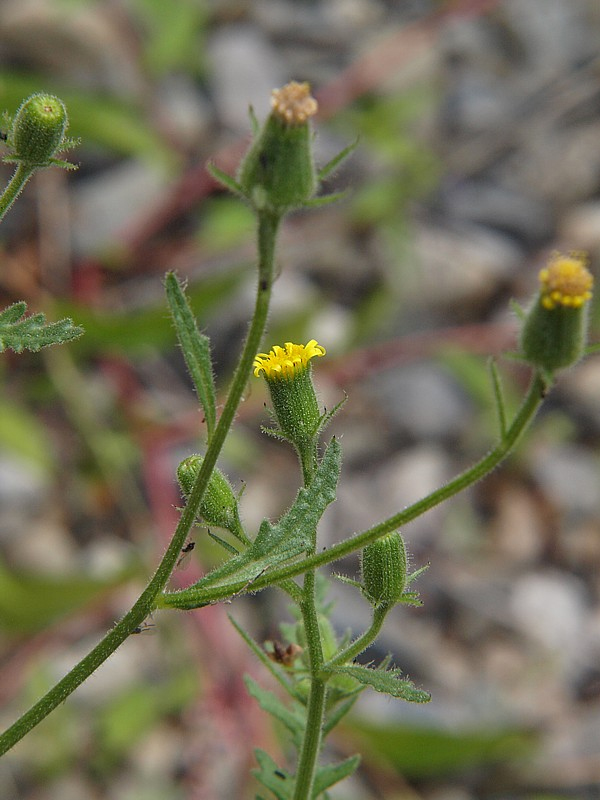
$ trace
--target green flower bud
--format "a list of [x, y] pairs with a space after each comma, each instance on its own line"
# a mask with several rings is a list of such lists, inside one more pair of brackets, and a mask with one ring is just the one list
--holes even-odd
[[311, 376], [310, 360], [314, 357], [325, 355], [325, 349], [314, 340], [310, 340], [306, 345], [299, 345], [287, 342], [283, 348], [277, 345], [267, 354], [262, 353], [257, 355], [254, 362], [254, 375], [258, 377], [262, 373], [266, 379], [275, 414], [282, 436], [291, 442], [301, 454], [313, 445], [315, 435], [319, 427], [321, 416]]
[[15, 115], [11, 130], [8, 135], [8, 141], [13, 151], [11, 160], [16, 160], [33, 167], [49, 166], [53, 161], [54, 156], [64, 143], [64, 135], [68, 125], [67, 111], [62, 101], [56, 97], [42, 92], [31, 96], [23, 102]]
[[317, 188], [317, 177], [313, 160], [311, 134], [309, 119], [317, 112], [317, 102], [311, 95], [308, 83], [292, 82], [272, 92], [272, 111], [240, 165], [237, 178], [242, 193], [255, 208], [261, 210], [265, 209], [280, 214], [303, 205], [311, 199]]
[[532, 364], [549, 372], [575, 364], [583, 355], [586, 342], [588, 309], [588, 302], [592, 295], [593, 277], [586, 267], [587, 259], [582, 253], [572, 253], [567, 256], [554, 252], [547, 266], [539, 273], [540, 289], [527, 315], [522, 329], [520, 345], [523, 357]]
[[367, 598], [373, 605], [388, 604], [393, 604], [400, 601], [407, 584], [407, 557], [403, 538], [399, 532], [395, 531], [366, 546], [362, 552], [361, 565], [361, 570], [364, 593]]
[[[199, 508], [199, 514], [206, 523], [229, 531], [239, 539], [243, 536], [242, 528], [239, 516], [237, 499], [229, 482], [220, 470], [215, 467], [213, 471]], [[187, 498], [190, 494], [203, 463], [204, 458], [200, 455], [191, 455], [182, 461], [177, 468], [177, 478], [183, 494]]]

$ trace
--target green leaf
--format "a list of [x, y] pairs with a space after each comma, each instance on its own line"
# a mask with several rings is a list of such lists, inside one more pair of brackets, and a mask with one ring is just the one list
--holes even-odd
[[325, 791], [329, 788], [352, 774], [359, 766], [361, 759], [360, 755], [354, 755], [339, 763], [318, 768], [315, 778], [313, 793], [313, 798], [317, 798]]
[[204, 411], [209, 441], [216, 425], [216, 397], [210, 350], [210, 343], [208, 337], [200, 333], [198, 329], [188, 301], [175, 274], [171, 272], [167, 274], [165, 282], [166, 292], [170, 312], [174, 322], [179, 342], [189, 371], [195, 386], [199, 401]]
[[410, 702], [421, 703], [429, 702], [431, 697], [428, 692], [417, 689], [410, 680], [400, 678], [402, 673], [399, 669], [379, 670], [357, 665], [346, 665], [335, 667], [334, 673], [347, 675], [372, 688], [379, 692]]
[[192, 608], [202, 604], [202, 588], [227, 585], [232, 582], [246, 581], [250, 584], [269, 568], [279, 565], [298, 556], [310, 546], [312, 534], [326, 508], [335, 498], [341, 462], [341, 449], [335, 437], [328, 446], [309, 487], [300, 489], [292, 507], [274, 524], [264, 520], [255, 541], [240, 555], [232, 558], [205, 576], [193, 586], [181, 591], [165, 593], [162, 597], [161, 606]]
[[0, 352], [10, 348], [17, 353], [21, 353], [25, 349], [36, 352], [44, 347], [56, 344], [61, 344], [77, 338], [83, 334], [83, 329], [73, 324], [72, 319], [66, 319], [51, 323], [47, 323], [44, 313], [37, 313], [24, 318], [27, 306], [21, 301], [5, 309], [0, 315]]
[[294, 780], [285, 770], [280, 769], [270, 756], [266, 752], [261, 749], [255, 749], [255, 755], [260, 768], [251, 770], [257, 780], [272, 792], [278, 800], [293, 800]]
[[281, 699], [272, 692], [263, 688], [249, 676], [245, 674], [244, 678], [249, 694], [256, 699], [263, 711], [269, 714], [283, 724], [289, 732], [296, 747], [300, 747], [305, 726], [306, 720], [306, 713], [304, 709], [295, 704], [294, 710], [291, 710], [282, 703]]
[[285, 669], [270, 659], [265, 651], [258, 644], [241, 626], [231, 615], [227, 615], [230, 621], [236, 630], [257, 658], [270, 673], [274, 678], [290, 696], [300, 701], [301, 698], [296, 691], [294, 682], [290, 678]]

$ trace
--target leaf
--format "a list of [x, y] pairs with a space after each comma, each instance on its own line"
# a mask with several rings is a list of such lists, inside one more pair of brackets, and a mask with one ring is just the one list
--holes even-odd
[[208, 337], [200, 333], [198, 329], [188, 301], [175, 274], [171, 272], [167, 274], [165, 282], [167, 299], [178, 337], [187, 366], [195, 386], [199, 401], [204, 411], [209, 441], [216, 424], [216, 397], [210, 350], [210, 343]]
[[417, 689], [410, 680], [400, 678], [402, 673], [399, 669], [379, 670], [358, 665], [345, 665], [334, 668], [334, 673], [347, 675], [372, 688], [379, 692], [410, 702], [421, 703], [429, 702], [431, 697], [428, 692]]
[[312, 535], [317, 524], [328, 505], [335, 499], [338, 478], [341, 465], [341, 449], [336, 439], [332, 439], [318, 467], [309, 487], [300, 489], [292, 507], [274, 524], [264, 520], [255, 541], [240, 555], [232, 558], [208, 574], [188, 589], [164, 594], [161, 605], [184, 608], [198, 607], [194, 603], [202, 603], [202, 588], [226, 585], [234, 579], [236, 583], [242, 581], [250, 583], [269, 568], [279, 565], [299, 555], [309, 547]]
[[359, 766], [361, 759], [360, 755], [354, 755], [339, 763], [318, 768], [315, 778], [314, 786], [312, 795], [315, 800], [327, 789], [352, 774]]
[[272, 692], [262, 687], [249, 676], [245, 674], [244, 678], [249, 694], [256, 699], [263, 711], [269, 714], [283, 724], [289, 732], [296, 747], [300, 747], [305, 726], [306, 718], [305, 710], [298, 707], [294, 711], [285, 706], [280, 699]]
[[56, 344], [61, 344], [77, 338], [83, 334], [83, 329], [73, 324], [72, 319], [65, 319], [47, 324], [44, 313], [37, 313], [24, 318], [27, 306], [21, 301], [5, 309], [0, 314], [0, 352], [10, 348], [17, 353], [21, 353], [25, 349], [36, 352], [44, 347]]
[[292, 800], [295, 780], [284, 770], [280, 769], [270, 756], [266, 752], [261, 749], [255, 749], [255, 755], [260, 768], [251, 771], [257, 779], [259, 781], [274, 794], [277, 800]]

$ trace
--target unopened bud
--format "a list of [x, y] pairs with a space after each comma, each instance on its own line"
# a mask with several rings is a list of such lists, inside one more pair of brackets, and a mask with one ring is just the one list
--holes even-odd
[[362, 552], [361, 569], [364, 593], [368, 600], [375, 605], [386, 604], [394, 604], [400, 600], [406, 587], [407, 577], [407, 557], [403, 538], [397, 530], [366, 546]]
[[565, 255], [554, 253], [547, 266], [539, 272], [540, 289], [526, 317], [521, 334], [521, 352], [524, 358], [532, 364], [549, 372], [575, 364], [583, 354], [586, 341], [589, 301], [592, 295], [593, 277], [587, 268], [587, 258], [578, 252]]
[[13, 151], [11, 159], [33, 167], [49, 166], [64, 141], [64, 135], [68, 125], [67, 111], [62, 101], [56, 97], [42, 92], [31, 96], [22, 103], [15, 115], [11, 130], [8, 135], [9, 144]]
[[[238, 508], [238, 501], [228, 480], [216, 466], [213, 471], [199, 508], [199, 514], [206, 523], [229, 531], [239, 539], [242, 529]], [[191, 455], [182, 461], [177, 468], [177, 478], [184, 496], [188, 498], [192, 490], [203, 463], [204, 458], [200, 455]]]
[[254, 207], [260, 210], [264, 209], [280, 214], [303, 205], [314, 196], [317, 185], [317, 176], [312, 155], [312, 135], [308, 120], [317, 112], [317, 102], [310, 94], [309, 83], [292, 82], [272, 92], [272, 110], [270, 114], [242, 162], [238, 174], [238, 182], [244, 195]]

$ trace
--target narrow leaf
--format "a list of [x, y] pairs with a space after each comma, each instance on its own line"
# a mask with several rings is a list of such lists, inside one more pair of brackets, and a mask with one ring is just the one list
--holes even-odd
[[243, 197], [243, 189], [235, 180], [235, 179], [217, 167], [213, 163], [209, 162], [205, 167], [213, 179], [234, 194]]
[[339, 763], [325, 766], [319, 768], [315, 777], [313, 792], [313, 798], [318, 798], [324, 791], [352, 774], [358, 767], [361, 759], [359, 755], [355, 755]]
[[284, 668], [272, 661], [267, 654], [249, 634], [239, 624], [231, 615], [227, 615], [230, 621], [236, 630], [248, 646], [263, 665], [288, 694], [298, 700], [300, 699], [295, 692], [294, 685], [285, 674]]
[[402, 672], [398, 669], [378, 670], [358, 665], [347, 665], [334, 668], [334, 673], [348, 675], [378, 691], [409, 702], [422, 703], [429, 702], [431, 697], [428, 692], [417, 689], [410, 680], [400, 678]]
[[294, 779], [284, 770], [280, 769], [270, 756], [266, 752], [261, 749], [255, 749], [255, 755], [260, 768], [252, 771], [256, 778], [267, 788], [272, 792], [278, 800], [292, 800], [294, 787]]
[[200, 403], [204, 412], [207, 430], [209, 441], [216, 425], [216, 397], [210, 352], [210, 343], [208, 338], [198, 330], [191, 308], [180, 284], [174, 273], [168, 273], [165, 281], [166, 293], [170, 312], [174, 322], [178, 339]]
[[331, 174], [357, 147], [359, 140], [357, 139], [341, 151], [319, 170], [318, 175], [319, 180], [322, 180]]
[[272, 692], [263, 688], [249, 676], [245, 674], [244, 678], [249, 694], [256, 699], [263, 711], [269, 714], [282, 723], [289, 732], [295, 745], [299, 747], [301, 745], [305, 724], [305, 714], [298, 708], [295, 713], [287, 708], [276, 695]]

